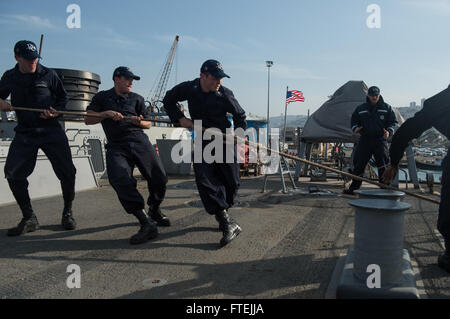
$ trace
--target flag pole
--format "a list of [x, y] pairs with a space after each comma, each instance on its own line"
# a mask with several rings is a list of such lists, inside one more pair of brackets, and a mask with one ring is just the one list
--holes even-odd
[[288, 90], [288, 86], [287, 86], [285, 102], [285, 114], [284, 125], [283, 142], [283, 150], [284, 152], [285, 143], [286, 131], [287, 115], [287, 98]]

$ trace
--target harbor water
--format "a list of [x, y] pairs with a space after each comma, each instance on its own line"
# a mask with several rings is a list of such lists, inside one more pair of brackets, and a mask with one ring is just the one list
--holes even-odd
[[[434, 182], [436, 183], [440, 183], [441, 181], [442, 173], [441, 169], [440, 171], [428, 171], [418, 170], [418, 178], [420, 182], [426, 182], [426, 174], [428, 173], [432, 173], [434, 178]], [[405, 181], [406, 174], [407, 176], [408, 174], [408, 180], [411, 180], [409, 173], [407, 170], [408, 169], [401, 169], [399, 172], [399, 181]]]

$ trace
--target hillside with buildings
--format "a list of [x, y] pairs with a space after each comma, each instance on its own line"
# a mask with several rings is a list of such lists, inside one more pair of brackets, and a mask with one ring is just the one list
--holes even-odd
[[[305, 124], [307, 119], [307, 115], [288, 115], [287, 118], [286, 123], [287, 121], [287, 127], [303, 127]], [[282, 116], [272, 117], [270, 119], [270, 127], [275, 128], [280, 128], [280, 129], [284, 127], [284, 115], [280, 115]]]

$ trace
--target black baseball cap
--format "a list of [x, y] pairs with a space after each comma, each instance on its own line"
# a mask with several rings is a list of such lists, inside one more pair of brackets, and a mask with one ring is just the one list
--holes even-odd
[[40, 58], [37, 47], [36, 46], [32, 41], [25, 40], [21, 40], [16, 43], [14, 47], [14, 54], [25, 59], [32, 60], [37, 59], [35, 58]]
[[128, 78], [132, 78], [135, 80], [140, 80], [140, 76], [134, 75], [130, 68], [123, 66], [118, 66], [114, 71], [113, 75], [113, 79], [114, 81], [114, 77], [118, 77], [122, 76]]
[[373, 86], [369, 88], [368, 91], [368, 95], [373, 96], [378, 95], [380, 94], [380, 90], [377, 86]]
[[221, 63], [216, 60], [207, 60], [202, 64], [201, 69], [201, 73], [208, 73], [217, 78], [222, 78], [226, 77], [229, 78], [231, 77], [224, 73]]

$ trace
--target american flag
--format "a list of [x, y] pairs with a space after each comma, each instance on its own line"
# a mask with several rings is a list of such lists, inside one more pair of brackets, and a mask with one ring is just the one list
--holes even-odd
[[296, 101], [304, 102], [305, 100], [305, 99], [302, 92], [297, 90], [290, 90], [292, 91], [287, 91], [286, 100], [286, 104], [288, 104], [292, 102], [298, 102]]

